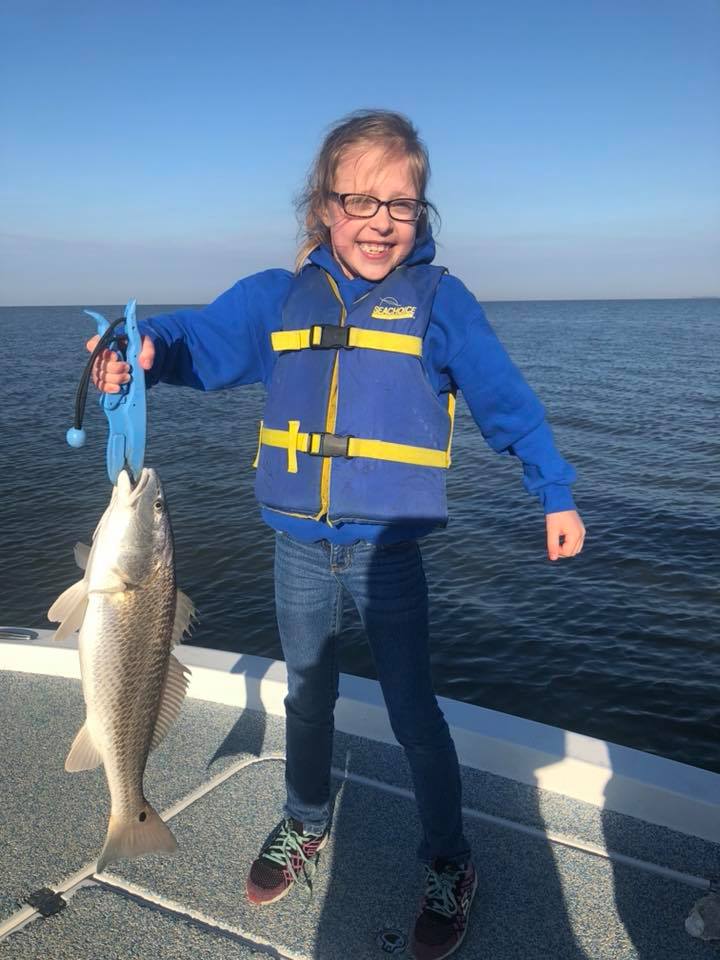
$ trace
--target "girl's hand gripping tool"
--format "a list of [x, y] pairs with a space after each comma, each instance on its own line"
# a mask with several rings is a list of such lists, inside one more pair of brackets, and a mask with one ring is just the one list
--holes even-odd
[[88, 310], [84, 312], [95, 319], [100, 340], [92, 352], [82, 376], [76, 397], [74, 426], [66, 434], [68, 443], [75, 448], [84, 445], [86, 437], [82, 424], [88, 385], [95, 360], [106, 349], [117, 351], [129, 365], [131, 377], [129, 383], [122, 384], [119, 393], [101, 393], [99, 403], [108, 420], [109, 426], [106, 460], [109, 479], [114, 486], [121, 469], [128, 468], [133, 483], [137, 481], [143, 466], [146, 437], [146, 411], [145, 376], [138, 359], [141, 349], [141, 338], [135, 315], [136, 300], [128, 301], [123, 317], [110, 323], [101, 314]]

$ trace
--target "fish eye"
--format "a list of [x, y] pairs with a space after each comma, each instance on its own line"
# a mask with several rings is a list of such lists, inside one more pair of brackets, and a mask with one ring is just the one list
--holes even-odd
[[164, 503], [162, 499], [158, 497], [154, 503], [154, 508], [157, 512], [161, 512], [164, 508]]

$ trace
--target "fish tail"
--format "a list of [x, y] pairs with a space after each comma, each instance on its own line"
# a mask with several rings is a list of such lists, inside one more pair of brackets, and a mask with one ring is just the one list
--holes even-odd
[[110, 863], [121, 858], [134, 858], [150, 852], [173, 853], [177, 848], [175, 837], [154, 808], [146, 801], [135, 819], [131, 821], [110, 815], [106, 840], [97, 863], [96, 873], [101, 871]]

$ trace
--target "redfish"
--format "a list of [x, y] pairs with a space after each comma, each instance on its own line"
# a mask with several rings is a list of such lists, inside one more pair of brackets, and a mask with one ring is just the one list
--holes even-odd
[[154, 469], [144, 468], [134, 486], [126, 469], [120, 472], [110, 502], [94, 533], [92, 548], [77, 544], [75, 558], [86, 573], [57, 599], [47, 614], [51, 621], [62, 621], [54, 637], [60, 640], [79, 628], [79, 653], [83, 692], [88, 716], [73, 743], [64, 765], [67, 771], [89, 770], [103, 763], [111, 798], [111, 810], [105, 843], [97, 864], [98, 872], [116, 859], [136, 857], [148, 852], [175, 852], [176, 838], [144, 796], [143, 782], [148, 753], [161, 741], [180, 711], [189, 680], [189, 670], [171, 653], [195, 616], [191, 601], [176, 587], [173, 533], [161, 483]]

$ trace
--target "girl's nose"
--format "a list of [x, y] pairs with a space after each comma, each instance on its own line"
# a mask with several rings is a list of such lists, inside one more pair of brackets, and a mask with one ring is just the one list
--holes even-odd
[[376, 213], [370, 220], [371, 226], [382, 233], [388, 233], [392, 231], [393, 227], [393, 221], [386, 206], [381, 206]]

